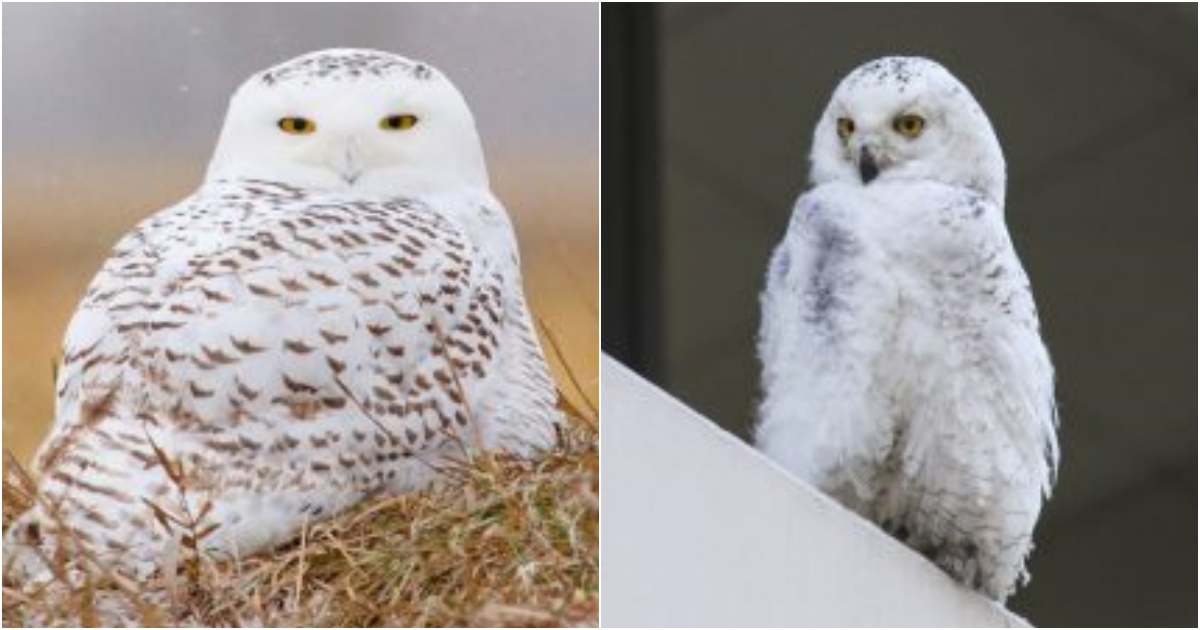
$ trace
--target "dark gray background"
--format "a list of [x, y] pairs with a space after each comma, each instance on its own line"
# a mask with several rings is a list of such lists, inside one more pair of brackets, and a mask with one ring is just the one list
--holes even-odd
[[[806, 187], [811, 131], [838, 79], [862, 62], [886, 54], [918, 54], [939, 60], [968, 85], [989, 114], [1004, 147], [1009, 167], [1008, 224], [1034, 286], [1047, 341], [1059, 372], [1063, 457], [1060, 481], [1037, 530], [1031, 583], [1009, 604], [1039, 625], [1195, 625], [1196, 618], [1196, 297], [1196, 6], [892, 5], [669, 5], [637, 16], [656, 24], [653, 51], [642, 59], [658, 88], [642, 95], [657, 126], [658, 189], [644, 198], [632, 225], [649, 223], [658, 231], [651, 247], [633, 250], [628, 239], [608, 237], [611, 215], [629, 209], [605, 204], [604, 279], [615, 262], [637, 260], [649, 286], [662, 287], [656, 300], [604, 286], [605, 323], [615, 312], [658, 334], [605, 337], [605, 349], [624, 357], [690, 404], [744, 437], [757, 396], [757, 366], [753, 347], [763, 275], [770, 252], [784, 232], [794, 199]], [[605, 163], [604, 191], [630, 175]]]

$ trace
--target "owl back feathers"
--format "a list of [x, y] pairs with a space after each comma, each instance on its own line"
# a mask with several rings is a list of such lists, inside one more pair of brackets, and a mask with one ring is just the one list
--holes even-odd
[[[208, 501], [219, 530], [209, 538], [212, 552], [247, 553], [282, 540], [306, 520], [328, 516], [369, 495], [417, 490], [431, 482], [445, 463], [480, 447], [531, 455], [554, 444], [559, 417], [554, 387], [530, 321], [513, 255], [496, 259], [493, 245], [453, 219], [454, 213], [415, 198], [353, 198], [266, 180], [229, 180], [208, 184], [188, 200], [146, 220], [120, 242], [88, 290], [67, 332], [57, 391], [57, 423], [36, 459], [46, 497], [58, 502], [58, 518], [139, 573], [149, 572], [168, 543], [143, 502], [170, 503], [178, 498], [161, 456], [186, 469], [195, 511]], [[48, 514], [31, 514], [27, 521], [47, 520]], [[436, 204], [456, 202], [442, 195]]]

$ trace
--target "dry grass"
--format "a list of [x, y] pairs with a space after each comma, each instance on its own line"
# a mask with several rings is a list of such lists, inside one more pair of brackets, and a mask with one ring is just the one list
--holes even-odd
[[[562, 447], [536, 462], [481, 454], [451, 470], [452, 481], [444, 488], [367, 503], [335, 518], [309, 527], [283, 548], [235, 563], [204, 559], [188, 569], [135, 586], [122, 579], [100, 579], [73, 586], [62, 580], [30, 593], [5, 583], [3, 616], [4, 626], [82, 626], [104, 624], [234, 626], [594, 626], [598, 620], [598, 437], [595, 417], [575, 409], [567, 410], [576, 420], [564, 435]], [[33, 502], [34, 490], [14, 458], [6, 456], [4, 476], [4, 527]]]

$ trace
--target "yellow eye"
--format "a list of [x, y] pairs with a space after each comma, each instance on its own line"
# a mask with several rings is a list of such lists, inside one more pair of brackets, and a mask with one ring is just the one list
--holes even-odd
[[289, 134], [298, 135], [305, 135], [315, 132], [316, 126], [314, 122], [306, 118], [300, 117], [286, 117], [280, 119], [277, 124], [282, 131]]
[[839, 118], [837, 121], [837, 135], [843, 140], [848, 139], [855, 129], [855, 125], [852, 119], [846, 118]]
[[409, 114], [390, 115], [381, 119], [379, 125], [381, 129], [388, 131], [397, 131], [410, 129], [415, 126], [418, 120], [416, 116]]
[[905, 114], [897, 117], [893, 122], [893, 127], [896, 132], [908, 138], [915, 138], [921, 134], [925, 124], [925, 120], [920, 116], [913, 114]]

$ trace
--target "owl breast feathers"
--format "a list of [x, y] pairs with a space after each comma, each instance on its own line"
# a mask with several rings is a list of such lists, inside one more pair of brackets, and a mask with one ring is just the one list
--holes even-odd
[[[57, 388], [56, 423], [35, 459], [43, 501], [18, 521], [6, 541], [6, 558], [18, 579], [45, 576], [38, 560], [65, 546], [134, 575], [148, 575], [176, 550], [186, 531], [175, 531], [162, 513], [204, 515], [204, 551], [223, 556], [247, 554], [287, 539], [306, 523], [329, 516], [367, 497], [425, 488], [448, 463], [482, 447], [529, 457], [554, 444], [560, 419], [553, 384], [523, 296], [516, 245], [507, 216], [475, 169], [478, 150], [472, 123], [452, 87], [431, 88], [424, 83], [443, 80], [426, 66], [382, 53], [329, 50], [259, 75], [234, 99], [225, 133], [237, 126], [247, 98], [258, 108], [280, 97], [279, 120], [305, 113], [316, 133], [291, 138], [302, 124], [275, 124], [275, 117], [226, 139], [204, 185], [187, 200], [146, 220], [120, 241], [90, 286], [67, 330]], [[368, 103], [378, 96], [379, 109], [326, 108], [322, 99], [331, 80]], [[409, 143], [474, 145], [443, 148], [432, 165], [407, 152]], [[405, 115], [427, 126], [396, 131], [378, 120]], [[457, 160], [464, 170], [443, 173]]]
[[790, 471], [828, 493], [923, 554], [964, 583], [1001, 602], [1021, 579], [1043, 497], [1048, 495], [1058, 458], [1052, 365], [1040, 337], [1038, 319], [1028, 281], [1004, 225], [1003, 211], [1004, 163], [990, 125], [968, 91], [941, 67], [922, 59], [888, 58], [862, 66], [840, 84], [813, 138], [813, 188], [798, 200], [786, 237], [775, 251], [768, 271], [759, 344], [763, 392], [755, 438], [760, 448]]

